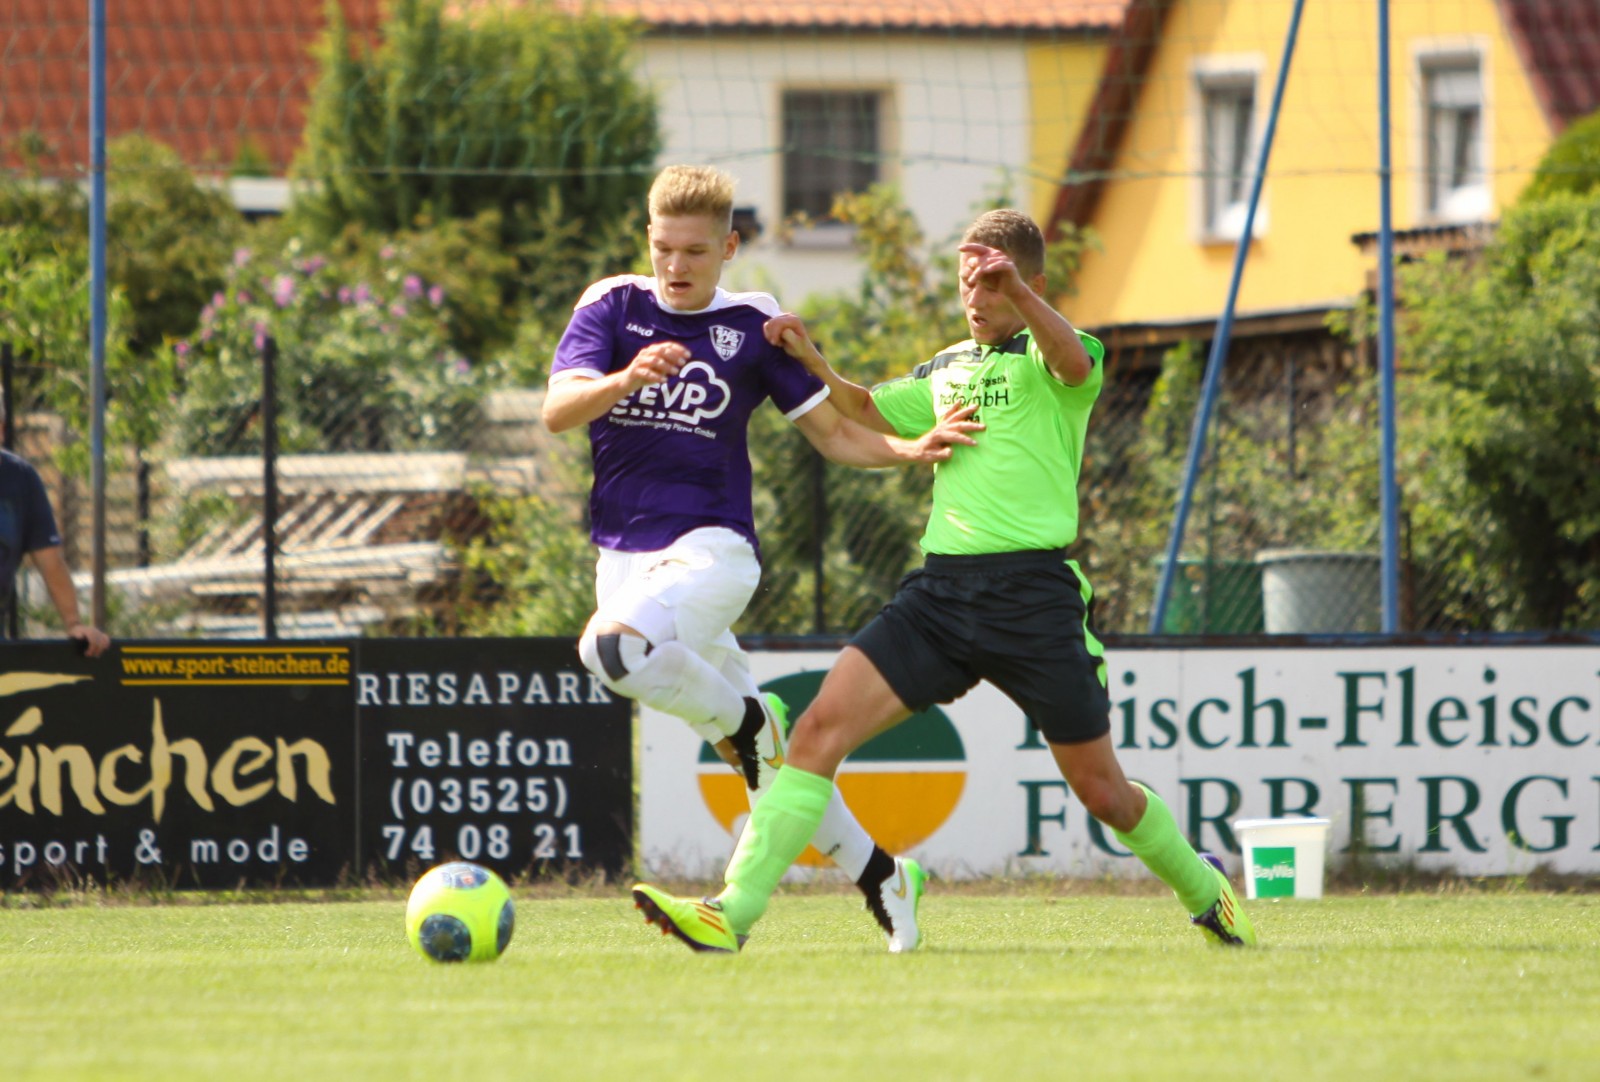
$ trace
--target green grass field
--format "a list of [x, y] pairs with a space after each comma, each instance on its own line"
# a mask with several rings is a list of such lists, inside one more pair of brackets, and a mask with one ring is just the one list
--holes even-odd
[[742, 956], [699, 957], [643, 925], [622, 891], [582, 897], [519, 898], [516, 940], [499, 963], [444, 967], [416, 956], [403, 940], [403, 900], [264, 904], [81, 905], [59, 908], [0, 907], [0, 1079], [37, 1080], [606, 1079], [799, 1079], [948, 1080], [1099, 1079], [1594, 1079], [1600, 1076], [1600, 894], [1456, 891], [1250, 903], [1264, 946], [1253, 952], [1208, 948], [1169, 898], [1035, 889], [985, 896], [970, 889], [931, 894], [923, 906], [930, 941], [917, 955], [889, 956], [853, 894], [784, 894]]

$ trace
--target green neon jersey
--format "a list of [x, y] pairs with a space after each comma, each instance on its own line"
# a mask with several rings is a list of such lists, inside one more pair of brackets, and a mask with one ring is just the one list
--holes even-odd
[[926, 554], [973, 555], [1013, 551], [1063, 548], [1076, 539], [1078, 522], [1077, 488], [1089, 415], [1102, 386], [1104, 347], [1100, 341], [1079, 331], [1079, 337], [1094, 364], [1090, 377], [1079, 387], [1067, 387], [1051, 374], [1028, 329], [1006, 342], [989, 348], [968, 340], [951, 346], [904, 377], [880, 385], [871, 391], [875, 406], [901, 437], [916, 438], [934, 426], [939, 415], [956, 403], [976, 403], [985, 430], [976, 434], [977, 447], [957, 446], [950, 460], [936, 466], [932, 512], [920, 545]]

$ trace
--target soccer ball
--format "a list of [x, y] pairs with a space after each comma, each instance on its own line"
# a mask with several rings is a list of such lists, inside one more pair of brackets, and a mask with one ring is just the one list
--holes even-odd
[[495, 873], [477, 864], [454, 862], [432, 868], [417, 881], [410, 894], [406, 914], [406, 932], [411, 945], [428, 958], [439, 962], [490, 961], [497, 959], [511, 941], [514, 923], [514, 907], [506, 883]]

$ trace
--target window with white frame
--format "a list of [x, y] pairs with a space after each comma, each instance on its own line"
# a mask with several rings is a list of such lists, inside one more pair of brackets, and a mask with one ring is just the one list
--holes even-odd
[[783, 154], [783, 217], [802, 214], [815, 221], [827, 221], [836, 195], [862, 191], [880, 179], [880, 163], [883, 152], [883, 93], [873, 90], [790, 90], [782, 94]]
[[1254, 164], [1256, 107], [1256, 81], [1253, 74], [1202, 75], [1199, 82], [1201, 118], [1202, 231], [1207, 238], [1236, 240], [1243, 232]]
[[1484, 161], [1483, 87], [1479, 60], [1475, 55], [1424, 59], [1421, 70], [1421, 89], [1423, 100], [1425, 206], [1430, 217], [1451, 220], [1477, 219], [1489, 211], [1489, 194]]

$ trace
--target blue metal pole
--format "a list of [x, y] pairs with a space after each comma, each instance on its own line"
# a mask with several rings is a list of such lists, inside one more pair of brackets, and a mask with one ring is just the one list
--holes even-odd
[[1209, 356], [1200, 402], [1192, 428], [1183, 481], [1163, 564], [1161, 568], [1149, 629], [1152, 634], [1161, 633], [1198, 473], [1230, 338], [1237, 297], [1276, 128], [1305, 0], [1295, 0], [1276, 79], [1273, 97], [1251, 186], [1245, 221], [1236, 248], [1227, 298]]
[[1390, 61], [1389, 0], [1378, 0], [1378, 58], [1380, 223], [1379, 227], [1378, 336], [1380, 387], [1380, 509], [1382, 536], [1381, 578], [1382, 631], [1392, 634], [1399, 630], [1398, 494], [1395, 463], [1397, 448], [1395, 383], [1396, 379], [1393, 258]]
[[106, 183], [105, 172], [106, 90], [106, 0], [90, 0], [90, 243], [90, 343], [91, 363], [90, 386], [92, 521], [92, 624], [97, 627], [106, 627], [105, 571], [106, 555], [105, 494], [105, 404], [106, 400], [105, 349], [107, 316], [106, 301]]

